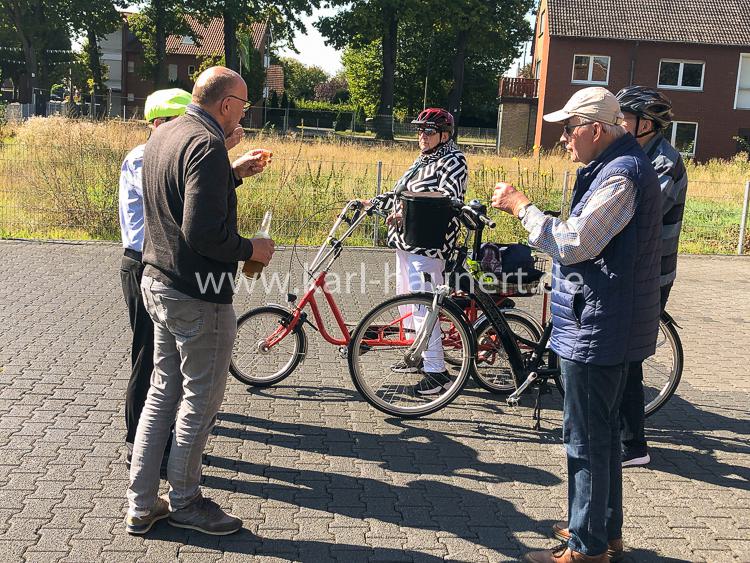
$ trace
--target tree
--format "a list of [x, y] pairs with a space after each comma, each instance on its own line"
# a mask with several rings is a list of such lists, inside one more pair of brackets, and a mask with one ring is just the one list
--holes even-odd
[[345, 77], [341, 76], [337, 76], [317, 85], [314, 90], [315, 92], [315, 100], [330, 102], [343, 102], [348, 101], [349, 95], [347, 82]]
[[342, 60], [350, 94], [351, 103], [362, 107], [368, 116], [375, 116], [379, 100], [378, 89], [382, 79], [382, 70], [380, 66], [381, 55], [379, 39], [368, 44], [358, 48], [351, 46], [345, 48], [342, 56]]
[[141, 72], [143, 78], [150, 79], [154, 82], [156, 89], [166, 88], [168, 84], [168, 74], [165, 62], [166, 50], [166, 40], [169, 35], [188, 35], [198, 44], [200, 39], [195, 36], [187, 21], [188, 5], [182, 0], [151, 0], [140, 13], [130, 15], [128, 19], [128, 25], [143, 47], [144, 53], [144, 60]]
[[284, 70], [284, 77], [285, 89], [291, 99], [299, 99], [310, 100], [314, 99], [316, 86], [328, 80], [329, 76], [322, 68], [315, 66], [307, 66], [296, 59], [289, 57], [280, 57], [279, 62]]
[[[104, 83], [105, 79], [101, 61], [101, 51], [99, 45], [99, 41], [108, 34], [117, 30], [122, 24], [122, 18], [112, 1], [104, 2], [93, 2], [89, 0], [68, 0], [70, 32], [74, 35], [85, 34], [85, 40], [83, 44], [93, 84], [93, 96], [105, 90]], [[127, 5], [124, 0], [116, 0], [117, 6], [123, 8]]]
[[367, 45], [378, 39], [380, 40], [381, 66], [382, 73], [380, 82], [378, 106], [375, 121], [376, 137], [392, 140], [392, 122], [394, 98], [394, 87], [399, 19], [409, 15], [421, 0], [329, 0], [330, 5], [345, 8], [335, 15], [321, 18], [315, 25], [330, 44], [337, 48], [349, 46], [357, 48]]
[[241, 48], [238, 44], [238, 32], [241, 28], [255, 22], [265, 22], [269, 24], [275, 41], [280, 44], [289, 43], [297, 31], [304, 31], [304, 26], [301, 19], [303, 15], [310, 15], [313, 9], [319, 6], [319, 0], [210, 0], [206, 2], [194, 2], [194, 14], [201, 22], [206, 23], [217, 16], [223, 19], [224, 48], [224, 55], [226, 66], [235, 70], [240, 71], [240, 52]]
[[[462, 103], [468, 61], [481, 61], [481, 65], [492, 69], [498, 77], [519, 53], [519, 46], [530, 37], [531, 29], [524, 16], [533, 5], [533, 0], [464, 0], [460, 2], [444, 2], [433, 0], [435, 13], [440, 13], [440, 33], [453, 37], [453, 52], [451, 64], [452, 82], [447, 101], [448, 108], [458, 120], [462, 110]], [[492, 45], [492, 49], [487, 49], [487, 45]]]

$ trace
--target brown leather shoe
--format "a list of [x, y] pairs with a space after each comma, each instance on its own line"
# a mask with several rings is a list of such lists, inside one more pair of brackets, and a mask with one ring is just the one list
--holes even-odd
[[[615, 563], [621, 560], [624, 554], [624, 547], [622, 539], [617, 539], [608, 541], [608, 549], [607, 554], [611, 562]], [[567, 543], [570, 538], [567, 521], [561, 521], [554, 524], [552, 527], [553, 534], [555, 538], [563, 542]]]
[[564, 545], [557, 548], [527, 553], [523, 559], [528, 563], [573, 563], [577, 562], [582, 563], [608, 563], [609, 559], [607, 553], [596, 556], [588, 556], [572, 550]]

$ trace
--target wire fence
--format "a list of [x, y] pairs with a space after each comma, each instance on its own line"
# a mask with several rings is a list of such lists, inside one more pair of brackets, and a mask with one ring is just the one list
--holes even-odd
[[[120, 236], [118, 216], [118, 187], [121, 163], [129, 147], [92, 140], [88, 142], [45, 144], [12, 142], [0, 143], [0, 237], [118, 240]], [[269, 208], [275, 214], [271, 233], [278, 244], [320, 244], [345, 202], [355, 198], [367, 199], [391, 189], [406, 168], [403, 164], [274, 158], [273, 164], [263, 174], [248, 180], [238, 190], [238, 220], [240, 233], [250, 236], [257, 230], [264, 212]], [[729, 254], [737, 251], [742, 219], [744, 182], [690, 182], [681, 240], [680, 252]], [[527, 193], [536, 204], [545, 209], [560, 209], [568, 200], [574, 177], [565, 173], [513, 172], [501, 169], [479, 168], [470, 171], [468, 198], [476, 198], [488, 203], [497, 181], [511, 182]], [[516, 219], [496, 212], [498, 227], [486, 237], [497, 242], [522, 241], [527, 235]], [[351, 240], [351, 244], [367, 246], [384, 244], [386, 232], [381, 220], [371, 219]], [[743, 244], [750, 247], [750, 233], [746, 233]]]
[[[378, 115], [368, 118], [361, 112], [345, 107], [339, 110], [323, 110], [292, 107], [286, 108], [273, 108], [258, 104], [248, 110], [241, 123], [246, 129], [278, 134], [311, 137], [345, 137], [367, 141], [390, 134], [396, 140], [417, 142], [417, 127], [411, 123], [412, 117], [406, 117], [400, 120], [391, 115]], [[78, 98], [73, 100], [55, 100], [31, 104], [12, 103], [5, 108], [5, 120], [20, 121], [35, 116], [61, 116], [71, 118], [96, 119], [143, 120], [145, 98], [115, 95], [110, 90], [108, 94]], [[493, 147], [497, 145], [497, 128], [458, 126], [457, 137], [462, 144]]]

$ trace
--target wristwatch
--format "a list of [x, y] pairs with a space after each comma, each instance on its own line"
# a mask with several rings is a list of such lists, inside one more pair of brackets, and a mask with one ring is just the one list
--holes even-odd
[[519, 220], [523, 220], [526, 214], [527, 210], [532, 204], [531, 202], [530, 202], [526, 204], [519, 210], [518, 214], [518, 218]]

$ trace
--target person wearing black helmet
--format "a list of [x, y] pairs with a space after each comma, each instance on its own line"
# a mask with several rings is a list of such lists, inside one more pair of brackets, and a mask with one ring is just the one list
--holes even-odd
[[[460, 232], [460, 225], [457, 217], [450, 220], [440, 248], [423, 248], [410, 245], [405, 240], [399, 196], [405, 192], [439, 192], [451, 198], [464, 199], [467, 185], [468, 173], [466, 159], [453, 140], [454, 118], [448, 111], [438, 108], [426, 108], [412, 122], [417, 128], [420, 149], [421, 153], [396, 184], [392, 191], [377, 196], [371, 201], [392, 214], [387, 218], [388, 227], [387, 245], [396, 249], [396, 290], [398, 294], [428, 290], [444, 282], [445, 259], [452, 253]], [[423, 362], [419, 368], [408, 367], [403, 361], [391, 366], [392, 371], [399, 373], [415, 373], [422, 377], [414, 386], [415, 395], [439, 395], [450, 383], [440, 342], [440, 328], [436, 326], [428, 348], [423, 354]], [[415, 310], [412, 316], [417, 325], [421, 319]]]
[[[676, 275], [677, 255], [688, 181], [685, 167], [679, 151], [672, 146], [662, 134], [671, 124], [673, 117], [671, 101], [663, 94], [654, 89], [642, 86], [630, 86], [620, 90], [616, 96], [624, 116], [623, 128], [634, 136], [648, 156], [657, 172], [661, 186], [663, 218], [661, 272], [661, 309], [664, 310]], [[644, 398], [642, 362], [632, 362], [629, 367], [629, 373], [620, 410], [622, 429], [623, 467], [645, 465], [650, 462], [644, 428]]]

